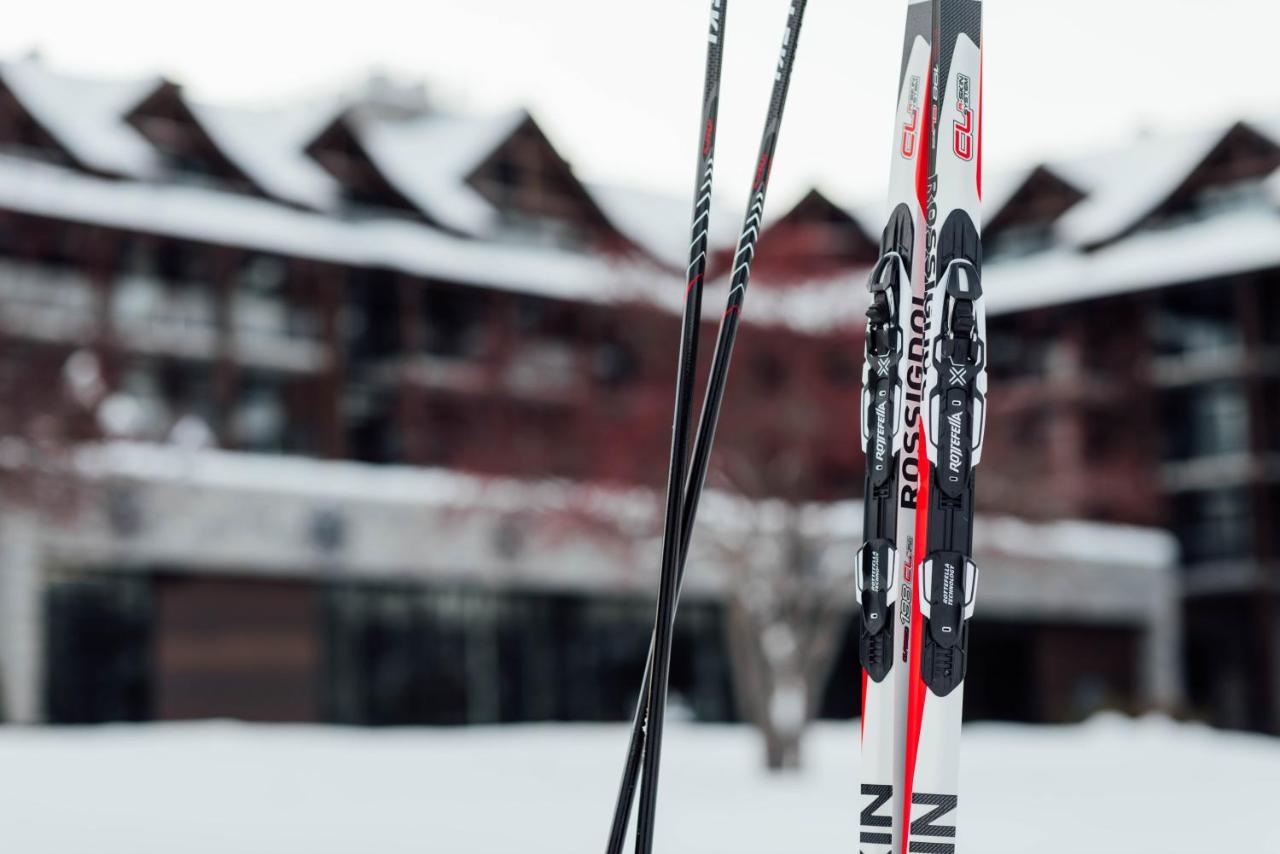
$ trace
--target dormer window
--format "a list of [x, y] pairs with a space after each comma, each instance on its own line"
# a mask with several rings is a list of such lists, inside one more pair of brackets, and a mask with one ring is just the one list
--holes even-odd
[[878, 241], [868, 234], [849, 212], [834, 203], [814, 188], [782, 217], [767, 227], [769, 253], [761, 256], [756, 265], [758, 275], [775, 285], [801, 281], [830, 274], [835, 271], [874, 264], [878, 256]]
[[985, 258], [1004, 260], [1029, 256], [1051, 248], [1054, 242], [1052, 222], [1042, 221], [1010, 225], [991, 236], [984, 238], [983, 249]]
[[1245, 124], [1237, 124], [1226, 133], [1183, 181], [1130, 230], [1164, 228], [1201, 220], [1224, 213], [1268, 206], [1264, 184], [1265, 179], [1280, 168], [1280, 147]]
[[0, 86], [0, 148], [4, 149], [23, 157], [67, 165], [73, 162], [63, 148], [27, 111], [7, 88]]
[[164, 83], [130, 112], [125, 118], [161, 155], [165, 167], [175, 179], [194, 184], [257, 193], [261, 192], [251, 179], [221, 150], [187, 106], [180, 88], [171, 83]]
[[1038, 167], [1029, 174], [1003, 204], [991, 212], [984, 226], [983, 243], [984, 257], [988, 260], [1023, 257], [1051, 248], [1055, 239], [1054, 226], [1058, 218], [1084, 198], [1080, 190], [1046, 167]]

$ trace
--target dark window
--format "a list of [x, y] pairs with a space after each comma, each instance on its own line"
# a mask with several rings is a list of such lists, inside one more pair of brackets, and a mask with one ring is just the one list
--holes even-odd
[[630, 348], [616, 341], [607, 341], [597, 346], [593, 365], [596, 378], [602, 383], [609, 386], [623, 386], [634, 379], [638, 371], [638, 360]]
[[989, 261], [1024, 257], [1050, 248], [1054, 243], [1053, 222], [1034, 222], [1009, 226], [1001, 230], [989, 240], [984, 240], [983, 247], [984, 260]]
[[345, 329], [349, 344], [349, 351], [357, 365], [362, 360], [379, 358], [399, 353], [402, 346], [399, 307], [399, 297], [394, 275], [379, 271], [353, 271], [349, 282]]
[[786, 384], [789, 374], [786, 364], [777, 356], [773, 354], [762, 354], [753, 361], [753, 375], [761, 390], [768, 392], [777, 392]]
[[473, 292], [460, 289], [431, 288], [426, 293], [424, 299], [425, 350], [431, 355], [446, 357], [470, 357], [478, 355], [482, 347], [483, 337], [483, 304], [480, 297]]
[[1151, 333], [1156, 350], [1161, 355], [1187, 355], [1239, 348], [1242, 343], [1242, 335], [1236, 315], [1231, 290], [1220, 284], [1172, 290], [1165, 294], [1160, 308], [1153, 316]]
[[[386, 725], [487, 723], [548, 720], [620, 721], [629, 719], [635, 705], [650, 628], [648, 609], [642, 601], [561, 596], [495, 594], [477, 590], [374, 585], [332, 587], [326, 596], [326, 718], [336, 722]], [[701, 720], [724, 721], [733, 717], [720, 607], [691, 601], [676, 627], [671, 674], [671, 696]]]
[[147, 720], [150, 716], [151, 678], [151, 598], [147, 578], [130, 574], [103, 573], [55, 580], [44, 591], [46, 652], [45, 713], [49, 722], [73, 724]]
[[288, 408], [286, 404], [284, 384], [279, 378], [258, 374], [247, 374], [242, 378], [231, 426], [234, 443], [241, 449], [259, 452], [281, 452], [297, 450], [296, 442], [289, 432]]
[[828, 381], [835, 385], [842, 387], [847, 387], [858, 384], [860, 379], [858, 358], [860, 354], [856, 355], [851, 348], [842, 346], [829, 349], [826, 355], [825, 368]]
[[1191, 563], [1246, 557], [1251, 551], [1250, 508], [1248, 494], [1243, 488], [1227, 489], [1189, 493], [1179, 496], [1174, 503], [1174, 531], [1179, 538], [1184, 562]]
[[988, 368], [992, 376], [999, 379], [1011, 379], [1043, 376], [1047, 370], [1049, 349], [1052, 343], [1052, 337], [1049, 333], [1039, 334], [1024, 333], [1020, 330], [996, 327], [988, 334]]
[[1249, 448], [1249, 410], [1245, 390], [1239, 383], [1223, 381], [1211, 384], [1199, 385], [1167, 392], [1164, 399], [1165, 418], [1168, 429], [1166, 436], [1168, 458], [1177, 461], [1225, 454], [1246, 452]]
[[1262, 404], [1263, 414], [1263, 424], [1268, 425], [1262, 430], [1267, 450], [1274, 452], [1280, 452], [1280, 380], [1271, 380], [1263, 384]]

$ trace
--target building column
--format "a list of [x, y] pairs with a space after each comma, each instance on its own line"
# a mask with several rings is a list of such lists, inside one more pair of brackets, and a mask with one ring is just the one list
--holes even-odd
[[343, 393], [347, 379], [346, 341], [343, 333], [344, 283], [340, 271], [328, 266], [317, 265], [311, 269], [319, 298], [321, 317], [321, 334], [327, 354], [327, 362], [318, 381], [322, 388], [323, 412], [318, 420], [323, 423], [321, 456], [332, 459], [341, 459], [347, 456]]
[[1270, 426], [1267, 422], [1267, 391], [1264, 384], [1264, 357], [1267, 347], [1263, 326], [1265, 314], [1262, 288], [1267, 286], [1259, 275], [1236, 277], [1232, 286], [1236, 321], [1242, 334], [1247, 369], [1243, 381], [1248, 408], [1248, 449], [1255, 462], [1255, 475], [1247, 487], [1251, 519], [1250, 534], [1253, 540], [1253, 561], [1257, 569], [1254, 597], [1259, 646], [1259, 666], [1260, 691], [1265, 707], [1259, 716], [1266, 731], [1280, 734], [1280, 655], [1276, 652], [1280, 639], [1280, 611], [1277, 607], [1276, 585], [1270, 576], [1276, 570], [1278, 542], [1272, 523], [1271, 495], [1272, 483], [1264, 474], [1269, 452]]
[[1178, 712], [1184, 707], [1185, 699], [1182, 660], [1183, 635], [1181, 598], [1178, 584], [1174, 574], [1177, 570], [1171, 566], [1164, 569], [1156, 586], [1157, 592], [1153, 598], [1150, 622], [1143, 643], [1143, 700], [1148, 707], [1166, 712]]
[[214, 403], [214, 423], [208, 426], [214, 432], [219, 447], [234, 449], [237, 445], [233, 432], [235, 412], [240, 390], [240, 367], [236, 337], [235, 304], [237, 283], [236, 278], [237, 272], [244, 259], [239, 252], [219, 247], [211, 250], [213, 257], [211, 264], [216, 339], [212, 376]]
[[42, 688], [44, 663], [39, 535], [39, 524], [31, 514], [7, 508], [0, 515], [0, 715], [6, 723], [39, 723], [43, 717]]

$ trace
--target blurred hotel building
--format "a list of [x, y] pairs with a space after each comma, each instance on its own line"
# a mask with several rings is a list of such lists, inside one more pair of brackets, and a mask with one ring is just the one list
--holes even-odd
[[[373, 84], [359, 95], [265, 112], [204, 104], [167, 79], [80, 79], [25, 60], [0, 65], [0, 464], [0, 685], [7, 719], [65, 722], [210, 716], [390, 723], [626, 718], [647, 644], [656, 566], [654, 490], [664, 475], [688, 213], [684, 201], [582, 183], [527, 112], [478, 117], [439, 112], [416, 90]], [[1098, 708], [1183, 707], [1217, 724], [1280, 732], [1280, 610], [1276, 608], [1280, 485], [1280, 124], [1241, 122], [989, 177], [985, 193], [992, 380], [990, 429], [979, 489], [982, 584], [968, 707], [972, 716], [1034, 721], [1076, 719]], [[680, 619], [673, 687], [699, 718], [733, 718], [720, 600], [730, 569], [712, 541], [744, 506], [759, 520], [775, 505], [802, 508], [818, 568], [852, 562], [862, 481], [857, 418], [865, 272], [875, 258], [879, 204], [846, 206], [815, 189], [776, 216], [764, 233], [717, 446], [709, 505]], [[856, 712], [856, 644], [850, 634], [818, 709], [829, 716]], [[724, 211], [713, 227], [723, 269], [737, 211]], [[718, 318], [722, 280], [707, 288], [707, 341]]]

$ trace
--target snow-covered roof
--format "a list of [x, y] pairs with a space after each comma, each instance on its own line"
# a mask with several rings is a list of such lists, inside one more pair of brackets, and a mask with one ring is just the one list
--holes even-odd
[[[31, 114], [83, 167], [136, 180], [116, 181], [16, 157], [0, 156], [0, 206], [13, 210], [355, 265], [379, 266], [478, 286], [588, 302], [651, 300], [675, 313], [682, 309], [682, 283], [636, 258], [624, 261], [546, 246], [517, 245], [496, 238], [497, 212], [467, 181], [476, 168], [530, 117], [523, 109], [480, 118], [441, 113], [395, 119], [361, 109], [339, 114], [336, 101], [266, 111], [185, 102], [215, 144], [273, 199], [264, 199], [166, 181], [157, 151], [123, 118], [162, 82], [154, 77], [119, 80], [88, 79], [52, 72], [37, 61], [0, 63], [0, 79]], [[983, 205], [988, 217], [995, 215], [1038, 168], [1047, 169], [1085, 194], [1057, 220], [1054, 246], [1023, 258], [989, 258], [987, 294], [992, 313], [1009, 312], [1280, 265], [1280, 172], [1265, 185], [1273, 205], [1217, 213], [1204, 220], [1145, 230], [1133, 229], [1165, 200], [1227, 135], [1241, 126], [1280, 142], [1280, 115], [1141, 139], [1119, 148], [988, 174]], [[386, 179], [444, 230], [392, 217], [352, 220], [338, 216], [338, 183], [305, 152], [309, 142], [340, 115]], [[861, 323], [865, 306], [864, 271], [852, 270], [821, 280], [772, 289], [763, 279], [753, 286], [745, 319], [811, 331], [837, 330]], [[688, 199], [596, 184], [586, 191], [618, 230], [668, 268], [683, 268], [688, 244]], [[718, 204], [712, 211], [711, 249], [732, 249], [740, 212]], [[879, 198], [840, 204], [870, 236], [879, 235], [885, 207]], [[718, 314], [722, 282], [714, 282], [704, 302], [710, 320]], [[787, 215], [783, 205], [771, 221]]]
[[865, 233], [878, 243], [880, 240], [887, 221], [888, 213], [887, 203], [885, 199], [862, 199], [841, 205]]
[[653, 271], [637, 265], [551, 247], [476, 241], [450, 235], [420, 223], [399, 219], [348, 220], [293, 208], [268, 200], [198, 186], [108, 180], [51, 165], [0, 155], [0, 208], [32, 214], [259, 250], [343, 264], [389, 268], [415, 275], [559, 299], [593, 302], [612, 302], [645, 299]]
[[[476, 240], [452, 235], [424, 224], [396, 218], [348, 220], [321, 213], [297, 209], [268, 200], [199, 186], [108, 180], [60, 167], [0, 154], [0, 208], [32, 214], [337, 263], [398, 270], [407, 274], [556, 299], [605, 304], [644, 302], [677, 314], [683, 308], [683, 279], [646, 262], [587, 254], [551, 247]], [[842, 279], [773, 290], [762, 288], [752, 294], [749, 321], [818, 332], [860, 321], [862, 293], [848, 299], [848, 284]], [[710, 285], [705, 303], [708, 319], [718, 318], [723, 290]]]
[[[660, 194], [636, 188], [592, 183], [586, 188], [606, 216], [618, 230], [659, 261], [674, 268], [684, 269], [688, 262], [693, 198], [682, 199], [677, 196]], [[742, 213], [731, 209], [718, 198], [713, 200], [708, 239], [710, 248], [731, 246], [737, 238], [737, 223]]]
[[338, 183], [317, 163], [303, 152], [305, 145], [336, 114], [338, 107], [333, 104], [304, 105], [270, 110], [261, 110], [209, 105], [186, 100], [187, 106], [217, 146], [259, 187], [276, 198], [320, 210], [332, 209], [338, 194]]
[[98, 171], [132, 177], [147, 177], [155, 174], [159, 159], [154, 149], [124, 118], [128, 110], [162, 83], [158, 76], [124, 79], [87, 78], [53, 72], [36, 59], [0, 63], [0, 79], [33, 118], [82, 165]]
[[982, 190], [982, 201], [984, 217], [989, 222], [1006, 205], [1035, 171], [1035, 167], [1024, 167], [1015, 169], [998, 171], [984, 175]]
[[1008, 313], [1051, 305], [1075, 302], [1280, 266], [1280, 215], [1269, 209], [1247, 209], [1169, 228], [1140, 232], [1091, 252], [1065, 247], [1021, 258], [991, 262], [984, 267], [984, 291], [991, 314]]
[[497, 211], [466, 181], [471, 173], [529, 117], [525, 110], [515, 110], [494, 116], [476, 117], [434, 114], [416, 119], [399, 120], [368, 118], [353, 119], [354, 128], [367, 154], [384, 177], [432, 220], [460, 233], [477, 236], [489, 234], [496, 225]]
[[1087, 196], [1063, 215], [1055, 226], [1065, 243], [1081, 246], [1097, 244], [1122, 233], [1152, 211], [1172, 193], [1223, 138], [1229, 128], [1213, 127], [1139, 142], [1112, 150], [1052, 163], [1051, 168], [1085, 191]]

